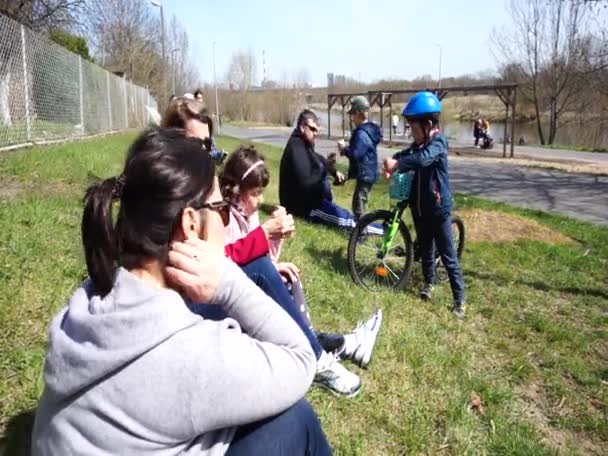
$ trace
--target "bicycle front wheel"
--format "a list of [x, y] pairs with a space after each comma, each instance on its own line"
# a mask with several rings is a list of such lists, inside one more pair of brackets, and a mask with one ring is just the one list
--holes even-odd
[[389, 235], [393, 213], [386, 210], [379, 210], [366, 214], [360, 218], [350, 237], [348, 247], [348, 263], [349, 271], [353, 280], [356, 284], [369, 289], [376, 289], [391, 288], [395, 290], [402, 290], [407, 286], [410, 276], [413, 257], [413, 249], [411, 237], [408, 228], [400, 218], [397, 222], [399, 226], [394, 235], [393, 239], [389, 239]]

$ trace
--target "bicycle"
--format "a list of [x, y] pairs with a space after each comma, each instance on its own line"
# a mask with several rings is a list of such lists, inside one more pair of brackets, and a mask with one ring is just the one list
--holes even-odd
[[[412, 181], [412, 174], [398, 173], [393, 175], [389, 189], [390, 198], [398, 201], [390, 210], [377, 210], [363, 215], [358, 221], [350, 236], [348, 246], [348, 263], [349, 271], [354, 282], [365, 288], [388, 287], [398, 291], [403, 290], [409, 282], [413, 261], [420, 261], [419, 247], [416, 241], [412, 241], [409, 228], [401, 217], [408, 205]], [[462, 256], [465, 240], [465, 228], [462, 219], [457, 216], [452, 216], [452, 233], [458, 259]], [[436, 278], [441, 281], [445, 281], [449, 278], [438, 254], [436, 251]], [[375, 235], [368, 229], [371, 224], [376, 226], [382, 225], [384, 235]], [[365, 253], [369, 254], [366, 262]]]

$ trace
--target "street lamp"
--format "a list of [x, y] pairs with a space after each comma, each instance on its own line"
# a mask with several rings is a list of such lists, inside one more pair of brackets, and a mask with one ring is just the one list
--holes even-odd
[[177, 52], [181, 50], [180, 48], [174, 48], [171, 50], [172, 62], [172, 95], [175, 95], [175, 52]]
[[440, 44], [436, 43], [434, 43], [439, 49], [439, 59], [438, 78], [438, 88], [442, 87], [441, 86], [441, 77], [442, 57], [442, 47]]
[[163, 99], [161, 102], [161, 106], [163, 106], [167, 99], [166, 88], [167, 87], [166, 80], [166, 76], [165, 65], [166, 61], [165, 50], [165, 33], [164, 16], [163, 7], [160, 1], [155, 0], [151, 0], [151, 4], [156, 7], [160, 8], [161, 24], [161, 34], [162, 56], [161, 75], [162, 83], [162, 87], [161, 92]]
[[220, 124], [221, 126], [219, 110], [218, 93], [218, 89], [216, 75], [216, 66], [215, 53], [216, 43], [214, 40], [212, 44], [213, 50], [213, 67], [214, 79], [215, 93], [216, 115], [218, 131], [219, 134], [220, 130]]

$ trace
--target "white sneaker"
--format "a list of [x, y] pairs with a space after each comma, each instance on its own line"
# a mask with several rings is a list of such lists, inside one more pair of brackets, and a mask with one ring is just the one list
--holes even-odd
[[[369, 320], [363, 324], [359, 323], [353, 333], [356, 344], [353, 348], [347, 346], [342, 354], [343, 357], [351, 360], [364, 368], [368, 365], [371, 359], [372, 353], [375, 346], [382, 321], [383, 315], [381, 309], [377, 309], [373, 316]], [[348, 334], [346, 337], [352, 336]]]
[[320, 357], [317, 361], [317, 371], [314, 379], [313, 384], [327, 389], [337, 396], [352, 397], [356, 396], [360, 390], [361, 386], [361, 380], [357, 375], [349, 371], [340, 364], [336, 356], [323, 351]]

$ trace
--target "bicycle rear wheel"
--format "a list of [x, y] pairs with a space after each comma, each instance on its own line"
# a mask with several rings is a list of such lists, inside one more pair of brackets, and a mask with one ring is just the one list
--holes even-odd
[[356, 284], [369, 289], [380, 289], [391, 288], [395, 290], [402, 290], [407, 286], [410, 276], [413, 257], [413, 250], [411, 237], [407, 227], [400, 218], [398, 229], [386, 252], [384, 246], [385, 235], [377, 234], [376, 227], [383, 227], [384, 233], [388, 233], [391, 222], [392, 212], [385, 210], [379, 210], [366, 214], [360, 218], [350, 237], [348, 247], [348, 263], [349, 271], [353, 280]]
[[[457, 216], [452, 216], [452, 237], [458, 260], [460, 261], [464, 248], [465, 242], [465, 227], [461, 218]], [[443, 282], [448, 281], [449, 277], [437, 251], [435, 260], [436, 268], [436, 280]]]

